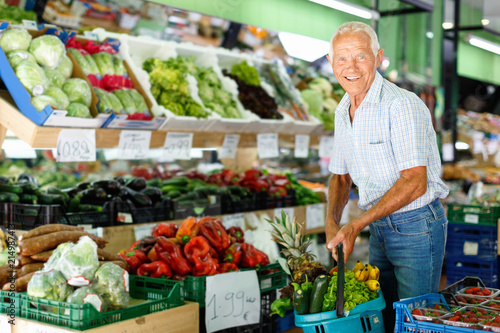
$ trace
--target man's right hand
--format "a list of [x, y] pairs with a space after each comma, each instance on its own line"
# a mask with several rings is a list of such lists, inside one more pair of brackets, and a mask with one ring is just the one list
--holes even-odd
[[[332, 217], [328, 217], [326, 223], [326, 232], [325, 230], [326, 236], [326, 244], [328, 245], [331, 240], [335, 237], [340, 229], [340, 227], [335, 221]], [[327, 250], [330, 251], [332, 250], [327, 247]]]

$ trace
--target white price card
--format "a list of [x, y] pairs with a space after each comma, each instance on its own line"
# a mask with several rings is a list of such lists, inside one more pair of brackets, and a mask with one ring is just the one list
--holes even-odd
[[294, 158], [307, 158], [309, 153], [309, 149], [310, 137], [309, 135], [297, 135], [296, 134], [295, 139]]
[[475, 214], [465, 214], [464, 219], [465, 222], [467, 223], [478, 224], [479, 222], [479, 215]]
[[258, 134], [257, 136], [258, 154], [259, 158], [274, 158], [279, 157], [278, 142], [278, 134], [274, 133], [266, 133], [262, 134]]
[[191, 160], [190, 154], [192, 146], [193, 137], [193, 133], [168, 132], [165, 140], [164, 147], [164, 157], [166, 158], [184, 160]]
[[31, 30], [38, 30], [38, 26], [36, 21], [28, 20], [23, 19], [22, 21], [25, 28]]
[[293, 207], [285, 207], [281, 208], [275, 208], [274, 211], [274, 217], [279, 217], [277, 218], [281, 219], [281, 215], [282, 211], [286, 213], [285, 214], [289, 216], [290, 221], [293, 221], [294, 215], [294, 211], [295, 211]]
[[121, 130], [118, 148], [119, 150], [118, 159], [134, 160], [138, 159], [142, 159], [146, 158], [149, 150], [152, 132], [150, 131], [141, 131]]
[[85, 130], [79, 129], [62, 129], [58, 135], [56, 160], [59, 162], [78, 162], [82, 161], [85, 162], [96, 161], [96, 144], [95, 129], [89, 129]]
[[95, 228], [84, 228], [84, 231], [95, 236], [102, 237], [103, 237], [103, 229], [102, 227], [99, 227]]
[[209, 333], [221, 330], [227, 328], [259, 323], [260, 319], [261, 305], [261, 298], [259, 284], [255, 270], [249, 271], [240, 271], [215, 275], [206, 277], [205, 318], [207, 332]]
[[319, 157], [331, 157], [331, 156], [333, 149], [334, 141], [334, 137], [330, 136], [321, 136], [320, 140], [319, 149]]
[[473, 242], [465, 241], [463, 247], [463, 251], [464, 255], [471, 255], [475, 256], [478, 255], [479, 244], [477, 242]]
[[319, 204], [309, 205], [306, 208], [306, 229], [311, 229], [325, 226], [325, 205], [322, 203]]
[[97, 34], [91, 31], [84, 31], [84, 35], [89, 39], [96, 41], [100, 40], [99, 39]]
[[11, 321], [14, 325], [15, 323], [15, 315], [12, 315], [12, 317], [5, 314], [1, 314], [0, 317], [0, 332], [4, 333], [11, 333], [12, 331], [12, 325], [8, 322]]
[[240, 134], [226, 134], [221, 148], [219, 154], [219, 158], [229, 158], [234, 159], [237, 151], [240, 138]]
[[442, 147], [442, 157], [443, 161], [453, 161], [455, 152], [454, 151], [454, 145], [451, 143], [444, 143]]
[[134, 231], [135, 239], [136, 241], [141, 239], [147, 236], [151, 236], [152, 235], [152, 231], [155, 226], [156, 225], [140, 225], [142, 226], [138, 226], [134, 227]]
[[234, 226], [239, 227], [245, 230], [245, 220], [243, 212], [238, 214], [224, 215], [222, 218], [222, 222], [224, 226], [226, 229]]

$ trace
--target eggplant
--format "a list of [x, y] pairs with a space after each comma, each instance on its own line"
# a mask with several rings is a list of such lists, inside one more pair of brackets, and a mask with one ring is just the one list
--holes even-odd
[[145, 179], [142, 177], [137, 177], [133, 179], [132, 179], [125, 184], [125, 186], [135, 191], [141, 191], [147, 187], [147, 183]]
[[157, 202], [161, 201], [162, 192], [160, 188], [154, 187], [148, 187], [140, 191], [140, 192], [150, 197], [153, 202], [153, 204]]
[[141, 192], [137, 191], [134, 190], [128, 187], [125, 186], [120, 189], [122, 189], [124, 194], [122, 197], [122, 199], [130, 200], [136, 208], [152, 207], [153, 203], [152, 199], [147, 195]]
[[119, 191], [121, 186], [120, 183], [116, 180], [99, 180], [101, 181], [96, 181], [91, 183], [92, 188], [102, 188], [109, 194], [117, 194]]

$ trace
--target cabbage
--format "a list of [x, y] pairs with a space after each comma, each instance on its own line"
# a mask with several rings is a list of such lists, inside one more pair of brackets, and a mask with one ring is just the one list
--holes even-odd
[[88, 107], [80, 103], [70, 103], [70, 104], [67, 109], [68, 113], [67, 112], [67, 116], [71, 117], [88, 118], [92, 118], [90, 111]]
[[71, 77], [73, 70], [73, 64], [69, 57], [65, 54], [62, 59], [61, 63], [56, 67], [56, 71], [57, 70], [63, 75], [64, 79], [68, 79]]
[[16, 66], [23, 61], [26, 60], [33, 61], [31, 62], [36, 63], [36, 59], [29, 52], [21, 50], [13, 50], [15, 51], [11, 51], [6, 54], [8, 60], [12, 68], [15, 70]]
[[317, 91], [310, 89], [306, 89], [301, 91], [301, 95], [303, 100], [307, 104], [309, 113], [315, 117], [319, 117], [323, 109], [323, 104], [322, 106], [323, 101], [322, 97]]
[[43, 66], [54, 69], [61, 63], [62, 59], [65, 54], [65, 47], [61, 40], [57, 37], [53, 35], [45, 35], [36, 38], [32, 41], [29, 47], [29, 51], [33, 54], [38, 63]]
[[0, 34], [0, 46], [5, 53], [16, 50], [27, 51], [29, 46], [32, 39], [31, 35], [24, 29], [9, 29]]
[[129, 277], [127, 272], [120, 267], [112, 263], [105, 263], [96, 272], [94, 281], [92, 281], [92, 286], [102, 297], [109, 305], [111, 309], [119, 309], [126, 308], [129, 304], [129, 300], [128, 281]]
[[92, 94], [90, 88], [88, 84], [85, 80], [78, 78], [67, 79], [62, 88], [63, 92], [68, 96], [70, 102], [75, 102], [83, 104], [88, 107], [90, 107], [92, 99]]
[[44, 93], [48, 96], [49, 96], [53, 97], [56, 101], [58, 103], [54, 105], [56, 109], [62, 110], [66, 110], [70, 103], [68, 98], [66, 94], [59, 88], [54, 86], [52, 86]]
[[108, 93], [107, 98], [108, 96], [108, 101], [110, 102], [111, 106], [111, 110], [115, 113], [120, 114], [123, 112], [124, 108], [121, 102], [118, 98], [117, 96], [116, 96], [112, 93]]
[[121, 90], [117, 90], [113, 91], [113, 93], [120, 101], [123, 106], [126, 113], [130, 114], [134, 114], [137, 110], [134, 101], [128, 92], [127, 89], [119, 89]]
[[137, 90], [133, 89], [128, 89], [127, 91], [132, 98], [136, 107], [136, 111], [142, 113], [146, 112], [147, 113], [149, 112], [148, 109], [146, 102], [144, 98]]
[[97, 76], [101, 75], [101, 74], [97, 65], [93, 57], [89, 54], [85, 55], [84, 56], [89, 66], [90, 74], [93, 74]]
[[55, 87], [60, 88], [64, 85], [65, 79], [63, 75], [57, 69], [43, 68], [44, 72], [46, 76], [49, 81], [50, 86], [54, 86]]
[[61, 272], [57, 270], [52, 270], [40, 272], [36, 272], [32, 277], [28, 284], [27, 289], [27, 294], [34, 297], [63, 302], [73, 292], [73, 288], [68, 285], [65, 278]]
[[85, 75], [87, 75], [91, 73], [91, 69], [89, 64], [85, 57], [80, 53], [80, 51], [74, 48], [69, 48], [68, 51], [74, 57], [76, 62], [80, 67]]
[[323, 98], [331, 97], [332, 91], [333, 89], [331, 83], [326, 79], [322, 77], [314, 78], [314, 79], [308, 83], [308, 88], [312, 89], [319, 93]]
[[94, 87], [94, 90], [99, 99], [99, 102], [97, 106], [100, 113], [107, 113], [111, 112], [112, 108], [112, 104], [110, 101], [108, 96], [111, 95], [102, 89]]
[[107, 74], [111, 75], [115, 74], [115, 71], [112, 56], [110, 53], [104, 52], [100, 52], [98, 53], [92, 55], [92, 56], [96, 63], [100, 73], [103, 76]]
[[53, 97], [45, 95], [38, 95], [40, 96], [35, 96], [31, 98], [31, 103], [35, 108], [36, 110], [40, 112], [42, 110], [48, 105], [55, 107], [58, 103]]
[[24, 60], [16, 66], [15, 72], [20, 81], [30, 94], [34, 96], [43, 94], [45, 90], [49, 88], [49, 81], [46, 76], [42, 68], [35, 63], [28, 60]]

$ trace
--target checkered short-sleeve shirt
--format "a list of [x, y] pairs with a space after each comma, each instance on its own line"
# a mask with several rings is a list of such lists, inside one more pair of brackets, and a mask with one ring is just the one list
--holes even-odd
[[373, 206], [393, 185], [400, 177], [400, 171], [418, 166], [427, 166], [427, 193], [394, 213], [403, 212], [419, 208], [438, 198], [447, 197], [448, 189], [439, 177], [441, 165], [436, 139], [436, 134], [433, 128], [429, 110], [421, 100], [413, 93], [398, 87], [385, 79], [377, 72], [373, 83], [363, 101], [356, 111], [352, 125], [349, 116], [350, 101], [348, 94], [344, 95], [335, 112], [335, 139], [329, 169], [333, 174], [349, 174], [359, 191], [359, 208], [366, 210]]

